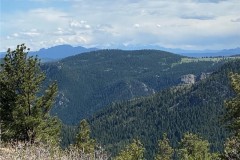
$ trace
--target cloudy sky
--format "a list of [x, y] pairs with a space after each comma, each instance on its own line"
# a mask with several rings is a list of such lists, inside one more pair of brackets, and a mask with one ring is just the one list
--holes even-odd
[[240, 47], [240, 0], [0, 0], [1, 9], [0, 14], [0, 51], [6, 51], [7, 48], [14, 48], [18, 44], [24, 43], [33, 50], [37, 50], [41, 48], [47, 48], [61, 44], [69, 44], [76, 46], [107, 48], [120, 48], [123, 46], [159, 46], [169, 48], [178, 48], [194, 50], [213, 49], [224, 49]]

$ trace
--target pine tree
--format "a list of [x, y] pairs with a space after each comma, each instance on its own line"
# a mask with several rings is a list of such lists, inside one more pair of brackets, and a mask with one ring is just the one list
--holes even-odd
[[2, 125], [2, 139], [6, 141], [22, 141], [29, 142], [33, 143], [37, 141], [48, 141], [52, 143], [58, 143], [59, 139], [58, 138], [60, 131], [60, 124], [58, 119], [50, 116], [49, 112], [54, 103], [54, 99], [57, 93], [57, 83], [50, 84], [44, 92], [42, 85], [45, 79], [45, 75], [40, 68], [40, 60], [36, 57], [28, 57], [28, 53], [29, 49], [23, 44], [22, 45], [18, 45], [16, 49], [12, 51], [9, 48], [4, 58], [3, 64], [1, 64], [0, 77], [0, 114]]
[[237, 137], [233, 136], [229, 138], [228, 138], [225, 143], [224, 146], [224, 152], [222, 156], [221, 157], [222, 159], [227, 160], [239, 160], [240, 158], [240, 141]]
[[127, 146], [124, 150], [120, 151], [120, 152], [118, 156], [113, 159], [117, 160], [143, 160], [144, 158], [144, 153], [145, 149], [142, 144], [139, 140], [135, 140], [135, 138], [132, 143]]
[[219, 156], [218, 155], [214, 153], [212, 155], [209, 151], [209, 142], [194, 134], [190, 133], [186, 133], [180, 143], [180, 147], [178, 151], [179, 157], [182, 160], [210, 160], [215, 159]]
[[228, 122], [228, 126], [232, 131], [234, 134], [234, 136], [240, 137], [240, 75], [238, 74], [231, 74], [231, 81], [232, 87], [234, 90], [236, 94], [237, 95], [233, 98], [225, 102], [226, 109], [227, 111], [225, 116], [225, 120]]
[[169, 143], [169, 138], [168, 140], [166, 133], [165, 135], [164, 133], [163, 138], [161, 141], [160, 140], [158, 144], [159, 148], [158, 153], [155, 158], [155, 160], [168, 160], [172, 159], [172, 158], [174, 151], [172, 147], [171, 147]]
[[233, 98], [225, 102], [226, 109], [225, 120], [227, 123], [228, 128], [232, 131], [233, 135], [233, 136], [226, 140], [225, 145], [224, 154], [222, 155], [223, 159], [227, 159], [236, 160], [240, 159], [240, 75], [231, 73], [230, 77], [231, 79], [232, 88], [233, 88], [236, 94], [237, 95]]
[[88, 154], [92, 155], [94, 154], [95, 144], [95, 140], [90, 137], [91, 132], [90, 127], [87, 121], [85, 119], [80, 122], [79, 131], [76, 137], [76, 147], [80, 149], [84, 154]]

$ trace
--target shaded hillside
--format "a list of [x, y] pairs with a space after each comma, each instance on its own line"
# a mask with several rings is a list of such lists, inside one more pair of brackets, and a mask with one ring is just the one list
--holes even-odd
[[94, 115], [90, 120], [94, 137], [114, 155], [124, 144], [134, 138], [139, 138], [144, 144], [147, 150], [147, 159], [151, 159], [155, 153], [157, 146], [157, 142], [161, 137], [163, 133], [167, 133], [170, 140], [173, 146], [176, 147], [178, 142], [184, 133], [189, 131], [200, 135], [212, 143], [211, 149], [214, 151], [221, 151], [223, 143], [223, 141], [228, 133], [226, 131], [220, 122], [221, 117], [224, 111], [223, 103], [225, 99], [232, 97], [233, 93], [229, 85], [228, 72], [240, 72], [240, 60], [229, 63], [226, 64], [208, 78], [201, 81], [191, 86], [179, 86], [164, 90], [157, 94], [146, 98], [141, 98], [120, 103], [115, 103]]
[[56, 80], [58, 81], [59, 89], [60, 91], [57, 100], [57, 104], [52, 113], [56, 114], [66, 123], [70, 124], [79, 122], [79, 120], [92, 114], [107, 105], [115, 101], [127, 100], [132, 98], [150, 95], [165, 88], [181, 83], [181, 76], [188, 74], [194, 74], [198, 79], [202, 72], [208, 73], [213, 71], [225, 62], [223, 61], [202, 61], [182, 62], [183, 56], [161, 51], [153, 50], [126, 51], [118, 50], [101, 50], [88, 53], [84, 53], [79, 55], [66, 58], [58, 62], [45, 64], [43, 67], [47, 74], [49, 79]]

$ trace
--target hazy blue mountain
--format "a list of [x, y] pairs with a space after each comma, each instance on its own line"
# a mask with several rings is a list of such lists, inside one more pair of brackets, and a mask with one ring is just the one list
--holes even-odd
[[[74, 47], [70, 45], [59, 45], [57, 46], [51, 47], [46, 49], [44, 48], [43, 48], [38, 51], [30, 52], [29, 55], [32, 56], [38, 55], [38, 56], [43, 62], [57, 60], [78, 54], [86, 52], [94, 51], [98, 49], [96, 48], [85, 48], [80, 46], [76, 47]], [[0, 58], [4, 56], [5, 52], [1, 52], [0, 54]]]
[[240, 47], [238, 47], [234, 49], [225, 49], [217, 53], [219, 54], [226, 55], [224, 56], [238, 55], [240, 54]]
[[[177, 48], [167, 48], [156, 45], [126, 45], [128, 46], [122, 45], [117, 45], [113, 48], [125, 50], [136, 50], [149, 49], [160, 50], [169, 52], [185, 56], [192, 57], [210, 57], [227, 56], [231, 56], [240, 54], [240, 47], [235, 48], [233, 49], [213, 50], [188, 50]], [[45, 49], [45, 48], [40, 49], [39, 51], [31, 52], [30, 55], [38, 55], [42, 60], [43, 61], [48, 61], [65, 58], [69, 56], [72, 56], [80, 53], [98, 50], [97, 48], [85, 48], [80, 46], [76, 47], [72, 47], [71, 45], [60, 45], [49, 48]], [[4, 57], [5, 52], [0, 52], [0, 58]]]
[[226, 56], [224, 57], [236, 55], [240, 54], [240, 48], [238, 47], [234, 49], [227, 49], [216, 51], [210, 50], [200, 51], [190, 52], [192, 51], [187, 52], [189, 51], [183, 52], [185, 51], [181, 52], [176, 52], [174, 53], [178, 53], [178, 54], [190, 57], [211, 57]]
[[65, 58], [69, 56], [71, 56], [82, 53], [96, 50], [98, 49], [94, 48], [85, 48], [80, 46], [76, 47], [74, 47], [70, 45], [59, 45], [57, 46], [56, 46], [46, 49], [45, 48], [41, 49], [40, 50], [35, 52], [31, 52], [30, 55], [38, 55], [40, 59], [47, 60], [55, 60]]
[[182, 55], [187, 56], [191, 56], [196, 57], [194, 55], [195, 53], [197, 58], [198, 56], [198, 54], [202, 54], [206, 53], [209, 54], [218, 52], [221, 50], [189, 50], [177, 48], [169, 48], [163, 47], [156, 45], [131, 45], [123, 46], [125, 45], [120, 45], [116, 47], [124, 50], [134, 50], [149, 49], [160, 50], [169, 52]]
[[211, 57], [226, 56], [230, 56], [238, 54], [240, 54], [240, 49], [239, 47], [232, 49], [214, 50], [189, 50], [177, 48], [167, 48], [156, 45], [129, 45], [125, 46], [123, 45], [119, 45], [115, 47], [125, 50], [131, 50], [148, 49], [152, 49], [165, 51], [181, 55], [191, 57]]

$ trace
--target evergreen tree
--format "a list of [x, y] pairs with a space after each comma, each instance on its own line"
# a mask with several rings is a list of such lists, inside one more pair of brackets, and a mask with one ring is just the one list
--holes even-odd
[[91, 139], [90, 134], [91, 132], [90, 127], [87, 121], [85, 119], [80, 122], [79, 131], [76, 137], [76, 147], [80, 149], [83, 153], [92, 155], [94, 154], [95, 144], [95, 140], [93, 139]]
[[239, 160], [240, 158], [240, 140], [235, 136], [231, 136], [233, 137], [228, 138], [225, 143], [224, 146], [224, 152], [222, 156], [221, 155], [222, 159], [227, 160]]
[[186, 133], [180, 143], [180, 147], [178, 152], [180, 160], [210, 160], [215, 159], [217, 158], [217, 154], [213, 154], [209, 153], [209, 142], [205, 140], [204, 140], [198, 136], [194, 134], [190, 133]]
[[174, 151], [172, 147], [171, 147], [169, 143], [169, 138], [168, 140], [166, 133], [165, 135], [164, 133], [163, 138], [161, 141], [160, 140], [158, 144], [159, 148], [158, 153], [155, 158], [155, 160], [168, 160], [172, 159], [172, 158]]
[[231, 74], [231, 81], [232, 87], [234, 90], [236, 94], [237, 95], [233, 98], [225, 102], [226, 109], [227, 111], [225, 116], [225, 120], [228, 122], [228, 126], [232, 131], [234, 134], [234, 136], [240, 137], [240, 75], [238, 74]]
[[6, 141], [12, 140], [15, 141], [25, 141], [33, 143], [37, 141], [46, 141], [54, 143], [58, 143], [59, 139], [58, 138], [60, 131], [60, 124], [58, 119], [50, 116], [49, 112], [54, 102], [54, 99], [57, 93], [57, 84], [55, 83], [51, 84], [44, 92], [42, 85], [45, 79], [45, 75], [40, 69], [40, 60], [36, 57], [28, 57], [28, 50], [24, 44], [18, 45], [16, 49], [12, 51], [9, 48], [4, 58], [3, 64], [1, 64], [0, 77], [0, 111], [2, 135], [2, 139]]
[[232, 131], [233, 135], [233, 136], [228, 139], [227, 140], [225, 143], [225, 147], [223, 157], [223, 159], [227, 159], [236, 160], [240, 159], [240, 75], [238, 74], [233, 74], [233, 73], [229, 76], [231, 77], [232, 87], [234, 90], [236, 94], [237, 95], [233, 98], [225, 102], [226, 110], [226, 112], [225, 119], [228, 124], [228, 128]]
[[120, 151], [120, 152], [118, 156], [113, 159], [117, 160], [143, 160], [144, 158], [144, 153], [145, 149], [142, 144], [139, 140], [135, 140], [135, 138], [132, 143], [127, 146], [124, 150]]

